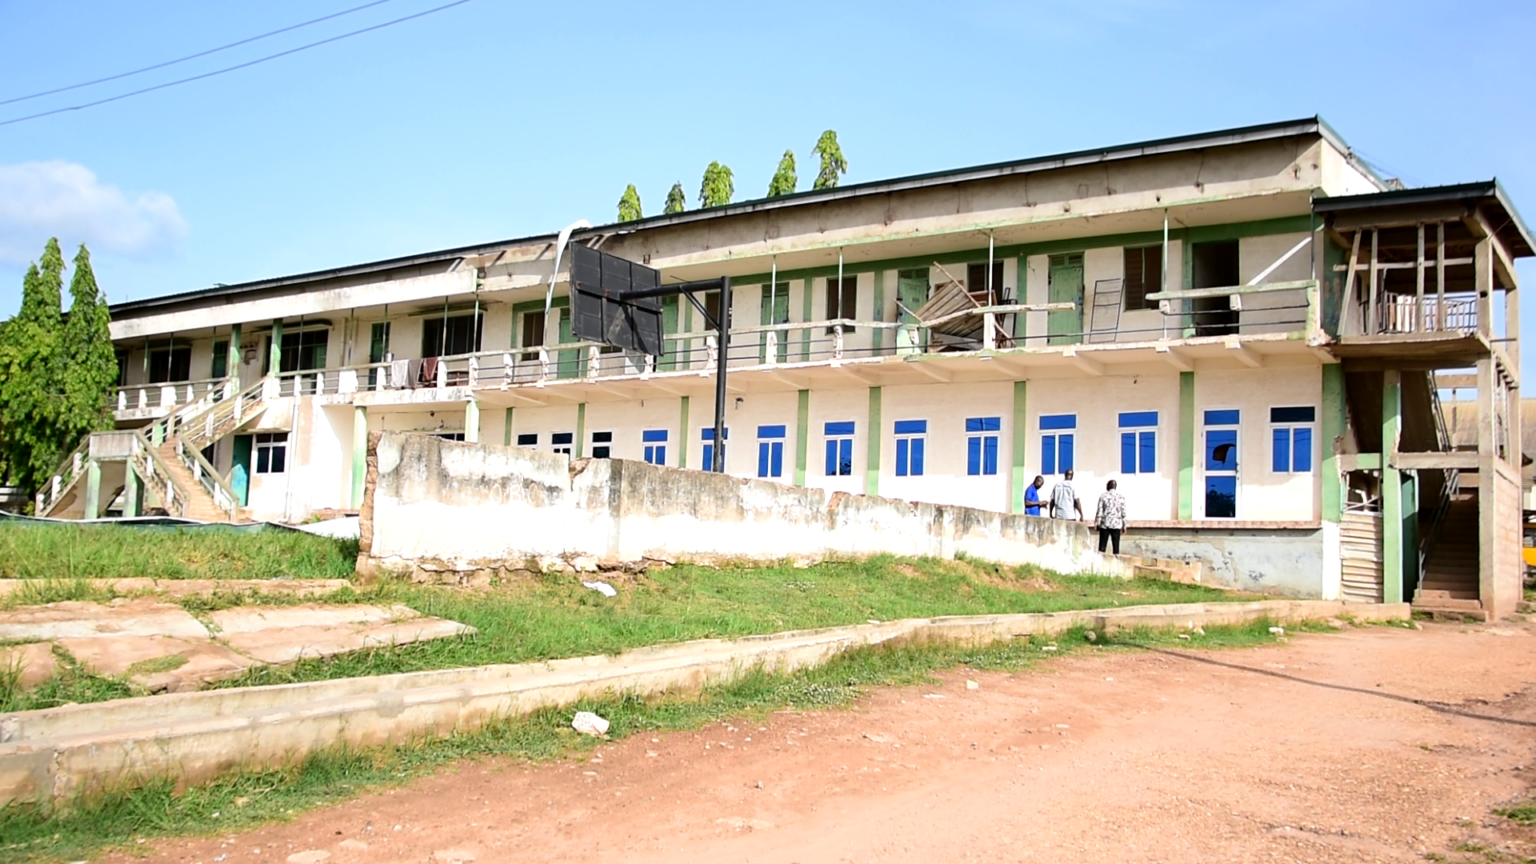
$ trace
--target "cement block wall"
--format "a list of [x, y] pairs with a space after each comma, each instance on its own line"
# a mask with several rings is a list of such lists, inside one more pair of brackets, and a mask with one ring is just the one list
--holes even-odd
[[427, 436], [385, 433], [369, 440], [377, 472], [366, 493], [360, 570], [417, 573], [425, 571], [540, 570], [582, 560], [616, 565], [651, 559], [694, 562], [816, 560], [884, 554], [949, 558], [961, 553], [1007, 564], [1032, 564], [1066, 574], [1095, 573], [1129, 576], [1133, 568], [1127, 560], [1099, 554], [1088, 525], [970, 508], [847, 494], [618, 459], [569, 460], [562, 455], [491, 444], [463, 444]]
[[1122, 537], [1122, 552], [1129, 555], [1200, 562], [1203, 566], [1203, 580], [1212, 584], [1253, 591], [1281, 593], [1294, 596], [1337, 599], [1337, 584], [1330, 590], [1324, 578], [1327, 548], [1324, 527], [1302, 529], [1210, 526], [1194, 528], [1131, 528]]

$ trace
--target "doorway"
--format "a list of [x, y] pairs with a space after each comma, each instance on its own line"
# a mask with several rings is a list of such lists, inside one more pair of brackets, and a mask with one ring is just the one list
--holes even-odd
[[1074, 309], [1048, 312], [1047, 323], [1048, 344], [1077, 344], [1082, 342], [1084, 289], [1084, 257], [1082, 252], [1049, 256], [1049, 271], [1048, 300], [1052, 303], [1074, 303]]
[[[1236, 240], [1192, 244], [1193, 289], [1231, 287], [1240, 285], [1239, 244]], [[1197, 298], [1193, 303], [1195, 336], [1204, 336], [1237, 334], [1240, 313], [1232, 309], [1230, 297]]]

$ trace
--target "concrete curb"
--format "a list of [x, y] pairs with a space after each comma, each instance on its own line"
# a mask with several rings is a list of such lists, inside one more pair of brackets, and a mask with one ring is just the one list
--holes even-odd
[[0, 715], [0, 803], [39, 801], [61, 804], [156, 777], [173, 777], [183, 784], [198, 784], [230, 771], [268, 769], [296, 763], [315, 752], [338, 747], [365, 748], [472, 730], [489, 721], [613, 693], [653, 694], [697, 690], [758, 667], [781, 674], [820, 664], [849, 649], [904, 640], [978, 645], [1028, 635], [1056, 635], [1078, 626], [1100, 629], [1234, 625], [1267, 618], [1282, 623], [1345, 617], [1371, 621], [1408, 620], [1408, 604], [1356, 605], [1333, 601], [1279, 601], [1162, 605], [1061, 612], [918, 619], [642, 648], [615, 655], [271, 686], [174, 694]]

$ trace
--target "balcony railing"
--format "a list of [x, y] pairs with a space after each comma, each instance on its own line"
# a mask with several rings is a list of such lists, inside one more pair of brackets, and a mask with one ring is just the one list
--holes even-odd
[[230, 377], [178, 382], [168, 382], [117, 387], [115, 407], [117, 411], [129, 411], [155, 409], [164, 409], [191, 404], [203, 400], [215, 401], [229, 395], [234, 385]]

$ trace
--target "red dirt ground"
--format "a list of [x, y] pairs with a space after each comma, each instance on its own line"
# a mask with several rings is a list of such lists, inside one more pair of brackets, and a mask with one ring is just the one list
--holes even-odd
[[[1492, 808], [1524, 798], [1536, 780], [1536, 629], [1522, 622], [1495, 626], [1428, 624], [1420, 631], [1375, 627], [1296, 637], [1286, 645], [1239, 650], [1081, 654], [1014, 675], [953, 671], [938, 686], [876, 689], [851, 710], [774, 714], [768, 721], [614, 742], [587, 761], [540, 765], [488, 760], [241, 835], [156, 842], [149, 859], [228, 864], [278, 862], [308, 850], [328, 851], [332, 864], [369, 861], [952, 862], [1424, 861], [1431, 853], [1452, 860], [1520, 860], [1536, 851], [1536, 836], [1491, 815]], [[1468, 842], [1520, 854], [1518, 859], [1454, 851]]]

